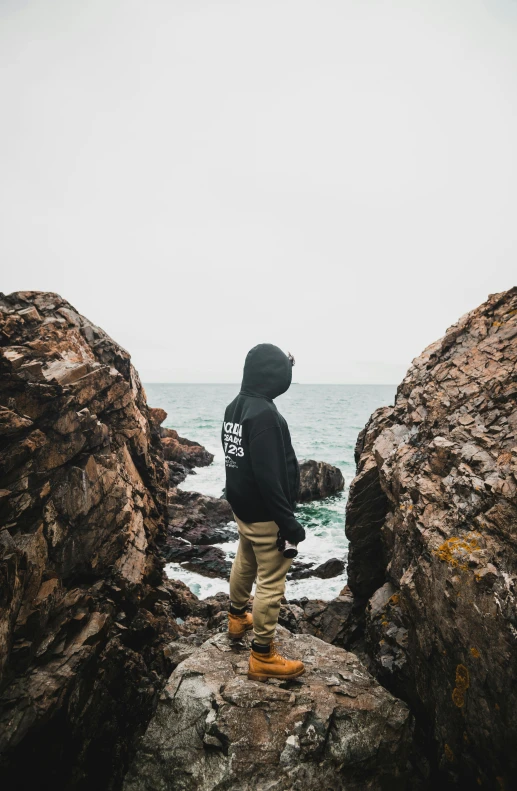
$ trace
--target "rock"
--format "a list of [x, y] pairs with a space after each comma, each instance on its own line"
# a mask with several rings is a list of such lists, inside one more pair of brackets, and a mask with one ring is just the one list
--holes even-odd
[[169, 491], [167, 508], [169, 517], [167, 542], [162, 547], [163, 556], [167, 562], [177, 562], [189, 569], [206, 576], [229, 579], [232, 563], [227, 560], [224, 550], [209, 545], [238, 539], [237, 527], [233, 521], [233, 515], [230, 505], [225, 499], [206, 496], [198, 493], [174, 489]]
[[159, 431], [161, 425], [167, 417], [167, 413], [164, 409], [160, 408], [155, 408], [149, 407], [149, 417], [154, 427]]
[[225, 499], [215, 498], [197, 493], [176, 489], [170, 491], [168, 497], [168, 535], [175, 537], [180, 537], [194, 544], [209, 544], [220, 543], [238, 539], [238, 534], [231, 507]]
[[0, 771], [5, 788], [48, 787], [74, 789], [119, 787], [136, 739], [152, 713], [159, 693], [174, 664], [163, 654], [166, 645], [189, 631], [175, 619], [181, 613], [194, 619], [199, 603], [191, 593], [164, 580], [157, 546], [166, 539], [166, 478], [160, 440], [150, 421], [145, 395], [128, 353], [55, 293], [22, 292], [0, 297], [0, 474], [2, 482], [0, 548]]
[[354, 655], [324, 643], [309, 635], [292, 635], [279, 628], [279, 646], [288, 655], [302, 658], [307, 668], [307, 674], [299, 681], [259, 683], [248, 681], [246, 674], [249, 649], [241, 644], [230, 646], [226, 635], [216, 635], [188, 654], [171, 676], [124, 783], [124, 791], [145, 791], [160, 788], [182, 791], [264, 791], [268, 789], [313, 791], [330, 788], [339, 791], [357, 791], [407, 787], [406, 766], [410, 745], [412, 722], [406, 706], [377, 684]]
[[517, 509], [517, 288], [491, 296], [485, 303], [465, 316], [414, 361], [397, 392], [394, 407], [377, 410], [359, 439], [357, 475], [350, 488], [346, 529], [350, 544], [348, 582], [363, 617], [364, 647], [381, 682], [413, 707], [437, 776], [436, 787], [447, 782], [460, 787], [513, 788], [517, 767], [517, 666], [514, 659], [517, 648], [517, 547], [515, 539]]
[[174, 462], [188, 469], [198, 466], [208, 466], [213, 462], [214, 456], [198, 443], [193, 441], [179, 436], [177, 432], [173, 429], [163, 427], [161, 424], [167, 417], [167, 412], [161, 408], [151, 408], [149, 411], [151, 420], [154, 427], [158, 432], [161, 438], [163, 449], [165, 459], [170, 462]]
[[220, 548], [208, 545], [194, 545], [187, 541], [169, 537], [163, 552], [164, 557], [166, 561], [180, 563], [186, 568], [208, 577], [217, 577], [225, 579], [229, 579], [232, 563], [226, 559], [226, 553]]
[[292, 579], [302, 579], [312, 577], [316, 577], [324, 579], [332, 578], [344, 572], [345, 564], [343, 560], [335, 558], [331, 558], [315, 568], [296, 570], [290, 573], [289, 578]]
[[338, 493], [344, 489], [344, 479], [340, 469], [325, 462], [320, 462], [312, 460], [307, 460], [300, 463], [300, 489], [298, 499], [299, 502], [306, 502], [312, 500], [325, 498]]
[[[203, 446], [179, 436], [175, 430], [171, 429], [162, 429], [162, 445], [165, 459], [177, 462], [188, 468], [199, 466], [209, 466], [213, 461], [214, 456], [206, 450]], [[163, 432], [167, 432], [164, 437]]]
[[185, 480], [189, 471], [186, 467], [182, 465], [177, 462], [171, 461], [165, 462], [168, 475], [168, 483], [169, 487], [174, 488]]
[[292, 600], [282, 605], [278, 622], [295, 633], [302, 633], [311, 634], [327, 642], [342, 645], [356, 635], [357, 629], [354, 607], [354, 596], [346, 585], [339, 596], [329, 601], [303, 598], [299, 600]]

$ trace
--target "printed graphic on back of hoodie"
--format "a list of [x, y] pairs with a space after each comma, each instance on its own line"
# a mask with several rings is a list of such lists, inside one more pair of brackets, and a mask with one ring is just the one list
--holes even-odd
[[237, 459], [245, 455], [243, 446], [242, 429], [242, 423], [224, 422], [224, 433], [223, 438], [225, 457], [225, 463], [226, 467], [234, 468], [238, 466]]

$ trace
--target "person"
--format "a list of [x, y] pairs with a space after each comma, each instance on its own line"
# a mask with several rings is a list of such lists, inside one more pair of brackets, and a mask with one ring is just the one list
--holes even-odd
[[[278, 411], [273, 399], [287, 391], [291, 383], [294, 358], [273, 344], [261, 343], [250, 350], [245, 361], [241, 389], [235, 399], [226, 407], [221, 436], [225, 456], [226, 484], [225, 495], [232, 508], [239, 532], [239, 543], [230, 578], [230, 608], [228, 616], [228, 631], [231, 639], [240, 639], [247, 631], [254, 629], [247, 677], [261, 682], [271, 678], [294, 679], [305, 672], [301, 661], [287, 659], [278, 653], [273, 641], [287, 574], [293, 557], [284, 557], [283, 550], [285, 541], [296, 545], [305, 539], [305, 531], [293, 514], [300, 483], [299, 468], [286, 421]], [[257, 580], [252, 613], [247, 612], [252, 585]]]

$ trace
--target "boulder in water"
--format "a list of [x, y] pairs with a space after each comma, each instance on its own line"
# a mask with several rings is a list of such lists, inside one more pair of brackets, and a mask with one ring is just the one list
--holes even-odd
[[298, 498], [299, 502], [305, 502], [318, 499], [322, 499], [338, 493], [344, 489], [345, 482], [341, 471], [336, 467], [325, 462], [320, 462], [313, 460], [305, 460], [300, 463], [300, 489]]
[[323, 579], [327, 579], [335, 577], [343, 573], [345, 568], [345, 563], [343, 560], [336, 558], [331, 558], [315, 568], [302, 569], [293, 571], [289, 576], [290, 579], [302, 579], [316, 577]]

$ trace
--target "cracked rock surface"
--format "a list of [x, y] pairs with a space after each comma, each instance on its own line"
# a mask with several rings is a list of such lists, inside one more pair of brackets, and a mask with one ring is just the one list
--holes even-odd
[[396, 694], [410, 703], [428, 734], [431, 752], [442, 779], [470, 788], [513, 789], [517, 770], [517, 467], [517, 287], [492, 297], [462, 318], [414, 361], [397, 392], [395, 406], [376, 410], [357, 444], [357, 475], [351, 485], [346, 530], [350, 541], [348, 579], [356, 610], [362, 608], [366, 650], [374, 673]]
[[216, 634], [190, 653], [171, 676], [124, 783], [124, 791], [217, 791], [350, 791], [406, 788], [406, 770], [412, 723], [407, 707], [379, 685], [354, 655], [309, 635], [293, 635], [280, 626], [277, 635], [280, 649], [285, 655], [302, 658], [308, 671], [296, 681], [259, 683], [247, 680], [248, 646], [241, 643], [231, 644], [225, 634]]
[[166, 539], [166, 476], [160, 439], [150, 422], [145, 393], [127, 352], [55, 293], [21, 292], [0, 297], [0, 774], [4, 788], [118, 789], [135, 739], [150, 718], [160, 690], [174, 666], [165, 649], [172, 639], [189, 631], [175, 620], [206, 618], [209, 609], [180, 584], [164, 580], [157, 546]]

